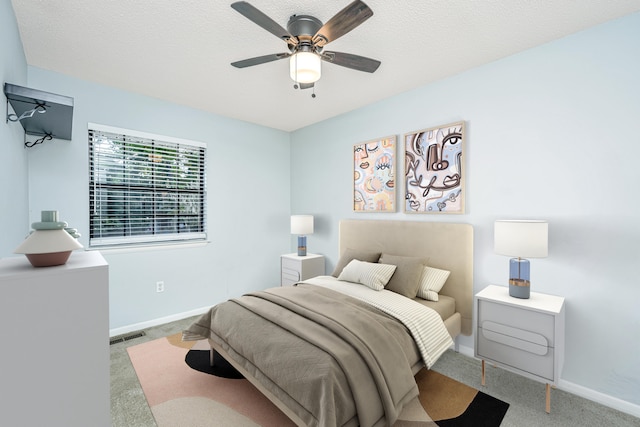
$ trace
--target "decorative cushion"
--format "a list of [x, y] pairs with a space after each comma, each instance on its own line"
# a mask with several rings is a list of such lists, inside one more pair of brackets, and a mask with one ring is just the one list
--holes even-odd
[[392, 291], [412, 299], [416, 297], [420, 283], [420, 279], [427, 259], [420, 257], [411, 257], [391, 255], [383, 253], [378, 262], [385, 264], [397, 265], [395, 272], [389, 281], [385, 289]]
[[440, 292], [450, 274], [450, 271], [435, 268], [427, 266], [424, 266], [417, 295], [420, 298], [433, 301], [439, 301], [438, 292]]
[[379, 291], [383, 289], [396, 270], [396, 266], [377, 263], [365, 262], [354, 259], [343, 269], [338, 278], [339, 280], [362, 284], [372, 289]]
[[366, 252], [352, 249], [348, 248], [343, 251], [340, 257], [338, 262], [332, 274], [332, 276], [337, 278], [340, 274], [345, 266], [354, 259], [367, 262], [377, 262], [380, 256], [380, 252]]

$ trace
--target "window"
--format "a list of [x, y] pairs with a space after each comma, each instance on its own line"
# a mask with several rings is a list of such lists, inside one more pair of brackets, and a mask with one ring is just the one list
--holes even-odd
[[90, 182], [89, 188], [90, 210], [90, 228], [89, 247], [96, 247], [153, 244], [171, 242], [180, 242], [206, 239], [206, 187], [205, 173], [206, 145], [198, 142], [182, 140], [93, 124], [89, 124], [88, 136], [89, 142]]

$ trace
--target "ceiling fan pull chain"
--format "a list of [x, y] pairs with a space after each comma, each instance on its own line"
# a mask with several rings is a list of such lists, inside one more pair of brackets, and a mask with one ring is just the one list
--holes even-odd
[[297, 63], [298, 59], [297, 55], [294, 55], [295, 67], [295, 76], [294, 89], [298, 89], [299, 88], [298, 81], [298, 68]]

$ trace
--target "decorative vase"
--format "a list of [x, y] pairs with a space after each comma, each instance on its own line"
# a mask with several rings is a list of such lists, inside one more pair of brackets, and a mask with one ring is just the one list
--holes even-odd
[[62, 265], [66, 263], [71, 253], [70, 249], [69, 251], [56, 252], [39, 254], [24, 254], [27, 258], [34, 267], [44, 267], [51, 266]]
[[72, 251], [83, 247], [74, 237], [79, 236], [72, 228], [75, 236], [69, 231], [67, 231], [67, 223], [58, 221], [58, 211], [42, 211], [41, 214], [42, 221], [31, 224], [34, 229], [21, 245], [17, 247], [13, 253], [24, 254], [34, 267], [44, 267], [62, 265], [66, 263]]

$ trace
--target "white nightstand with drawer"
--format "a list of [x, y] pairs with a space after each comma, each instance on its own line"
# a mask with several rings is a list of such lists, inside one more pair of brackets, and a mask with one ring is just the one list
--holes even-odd
[[281, 286], [289, 286], [306, 279], [325, 274], [325, 261], [322, 255], [308, 253], [306, 256], [299, 256], [295, 253], [290, 254], [281, 255]]
[[475, 337], [475, 357], [482, 359], [482, 384], [485, 385], [485, 360], [526, 377], [546, 383], [546, 412], [550, 412], [550, 385], [557, 385], [564, 360], [564, 297], [531, 292], [530, 299], [520, 299], [509, 296], [508, 287], [491, 285], [475, 295], [477, 327]]

